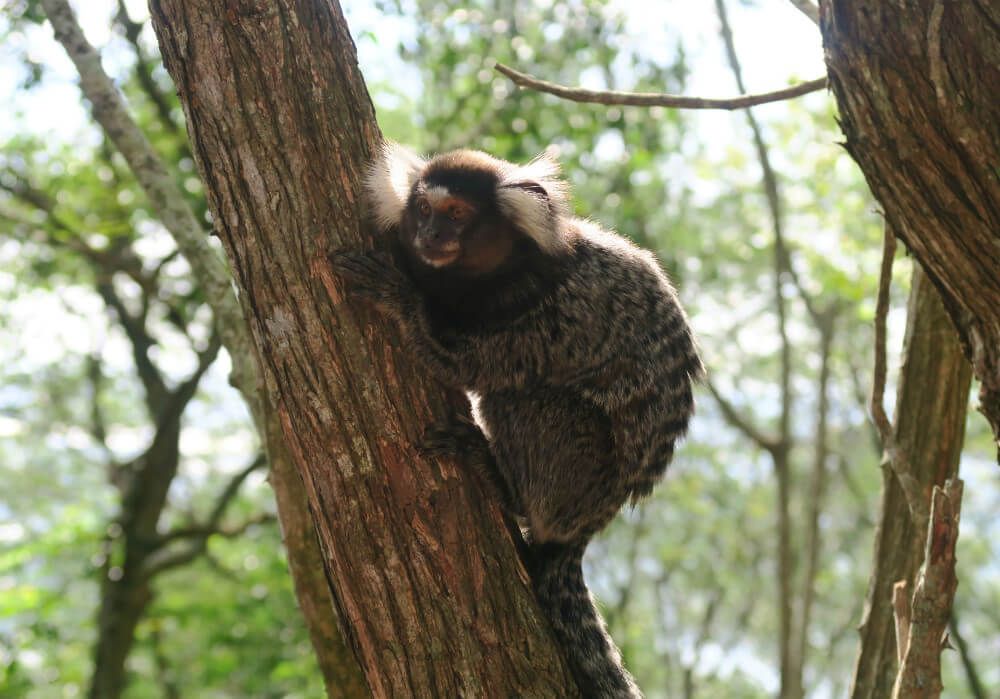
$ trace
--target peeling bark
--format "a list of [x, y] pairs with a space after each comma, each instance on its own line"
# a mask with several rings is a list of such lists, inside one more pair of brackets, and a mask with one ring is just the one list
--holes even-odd
[[577, 696], [577, 691], [529, 589], [512, 540], [495, 506], [487, 506], [453, 463], [423, 460], [415, 451], [426, 423], [456, 408], [398, 348], [398, 334], [367, 307], [344, 303], [326, 257], [332, 249], [362, 245], [361, 172], [380, 137], [371, 104], [357, 67], [355, 50], [339, 8], [322, 1], [286, 0], [264, 5], [249, 1], [159, 0], [150, 5], [165, 64], [180, 92], [194, 152], [220, 236], [228, 254], [261, 363], [266, 388], [282, 424], [286, 443], [305, 483], [338, 614], [375, 697], [431, 697]]

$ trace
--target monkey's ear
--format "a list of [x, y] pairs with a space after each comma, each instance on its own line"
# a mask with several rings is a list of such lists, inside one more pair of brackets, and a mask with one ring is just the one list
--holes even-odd
[[525, 165], [515, 168], [504, 175], [499, 185], [497, 195], [500, 211], [546, 252], [557, 252], [568, 247], [569, 243], [564, 233], [564, 221], [568, 215], [567, 199], [568, 193], [565, 181], [560, 178], [560, 166], [547, 152]]
[[391, 141], [385, 141], [370, 168], [365, 179], [365, 187], [368, 195], [371, 211], [377, 226], [383, 232], [400, 223], [411, 191], [426, 166], [426, 162], [417, 155], [400, 145]]

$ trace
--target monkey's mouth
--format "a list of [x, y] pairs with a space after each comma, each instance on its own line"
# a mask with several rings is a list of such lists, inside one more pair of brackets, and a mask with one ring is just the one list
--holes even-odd
[[418, 254], [423, 262], [433, 267], [439, 268], [450, 264], [458, 258], [460, 251], [459, 245], [456, 244], [437, 247], [419, 249]]

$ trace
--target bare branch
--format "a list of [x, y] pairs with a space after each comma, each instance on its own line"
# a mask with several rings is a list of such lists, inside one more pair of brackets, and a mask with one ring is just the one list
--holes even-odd
[[958, 618], [953, 609], [949, 627], [950, 635], [955, 641], [965, 672], [969, 689], [973, 699], [986, 699], [987, 694], [979, 673], [973, 661], [968, 644], [961, 632]]
[[118, 0], [118, 11], [114, 19], [122, 26], [125, 37], [132, 46], [136, 57], [136, 66], [135, 73], [142, 90], [153, 103], [162, 124], [172, 132], [176, 133], [180, 130], [174, 118], [166, 97], [162, 90], [156, 85], [149, 59], [139, 40], [143, 26], [142, 23], [134, 21], [129, 14], [124, 0]]
[[886, 318], [888, 309], [892, 269], [897, 239], [887, 221], [884, 228], [883, 252], [876, 303], [874, 323], [874, 363], [872, 392], [869, 401], [870, 414], [881, 439], [888, 461], [905, 495], [910, 513], [917, 531], [923, 531], [926, 526], [928, 513], [921, 484], [914, 476], [912, 467], [907, 456], [899, 446], [895, 437], [895, 431], [884, 409], [884, 394], [886, 379]]
[[169, 394], [164, 378], [149, 356], [149, 349], [156, 344], [155, 340], [150, 336], [146, 327], [146, 316], [144, 312], [137, 316], [128, 311], [108, 276], [107, 280], [97, 282], [96, 289], [109, 309], [113, 310], [132, 347], [133, 360], [136, 365], [137, 373], [143, 385], [146, 395], [146, 405], [152, 416], [157, 415], [158, 407], [164, 404]]
[[886, 381], [886, 321], [888, 310], [892, 269], [896, 246], [896, 238], [886, 222], [883, 243], [882, 258], [874, 319], [874, 364], [872, 389], [869, 399], [869, 412], [884, 445], [890, 437], [892, 432], [892, 425], [884, 409], [884, 393]]
[[773, 453], [779, 449], [780, 444], [777, 439], [762, 432], [740, 413], [736, 407], [719, 393], [711, 379], [706, 379], [705, 384], [719, 406], [723, 416], [729, 424], [736, 428], [763, 450]]
[[251, 527], [276, 521], [276, 517], [273, 513], [264, 512], [249, 518], [240, 524], [232, 527], [214, 529], [195, 539], [192, 544], [176, 551], [153, 554], [146, 561], [140, 576], [147, 580], [168, 570], [185, 565], [193, 561], [206, 552], [208, 537], [216, 535], [228, 538], [234, 538], [243, 534]]
[[794, 98], [825, 88], [827, 84], [827, 77], [820, 78], [776, 91], [759, 94], [745, 94], [732, 98], [712, 99], [656, 93], [637, 93], [617, 91], [602, 91], [563, 86], [536, 78], [497, 62], [493, 68], [521, 87], [551, 94], [570, 101], [608, 105], [640, 106], [647, 107], [657, 106], [687, 109], [712, 109], [731, 110], [744, 109], [752, 106]]
[[790, 0], [791, 3], [816, 25], [819, 26], [819, 9], [818, 4], [809, 0]]
[[[777, 561], [779, 628], [779, 669], [782, 692], [801, 693], [803, 661], [793, 640], [793, 605], [792, 582], [795, 575], [795, 565], [792, 552], [792, 523], [790, 511], [792, 483], [789, 450], [792, 440], [791, 418], [794, 400], [791, 381], [792, 367], [792, 348], [787, 329], [788, 312], [784, 291], [784, 276], [790, 275], [814, 320], [817, 316], [809, 297], [792, 269], [783, 234], [783, 216], [776, 174], [771, 165], [762, 131], [752, 111], [748, 109], [745, 114], [752, 131], [755, 146], [762, 169], [764, 191], [771, 214], [774, 237], [773, 276], [777, 328], [780, 339], [780, 408], [778, 432], [778, 449], [772, 452], [774, 470], [777, 483]], [[728, 60], [739, 90], [746, 91], [724, 0], [716, 0], [715, 4]], [[807, 613], [801, 618], [805, 622], [809, 618]], [[806, 635], [808, 630], [803, 627], [802, 634]]]
[[816, 592], [816, 581], [819, 569], [820, 553], [823, 545], [820, 518], [823, 508], [828, 479], [827, 462], [830, 454], [829, 441], [829, 390], [832, 347], [835, 335], [835, 316], [831, 316], [829, 323], [820, 327], [820, 370], [817, 388], [818, 399], [813, 467], [807, 507], [806, 562], [805, 574], [802, 578], [801, 608], [795, 641], [793, 646], [798, 662], [805, 663], [808, 640], [808, 634]]
[[242, 484], [251, 473], [266, 465], [265, 455], [261, 452], [250, 464], [234, 475], [220, 493], [210, 514], [204, 523], [183, 527], [175, 528], [163, 535], [159, 542], [160, 546], [179, 539], [201, 537], [207, 537], [214, 533], [221, 533], [219, 524], [227, 508], [234, 498]]

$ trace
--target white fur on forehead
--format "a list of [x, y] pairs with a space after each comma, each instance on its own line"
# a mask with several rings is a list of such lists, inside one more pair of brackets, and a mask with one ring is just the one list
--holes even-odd
[[372, 164], [365, 179], [365, 184], [373, 216], [379, 229], [385, 231], [400, 222], [412, 189], [426, 166], [426, 162], [415, 154], [397, 143], [387, 141], [382, 144], [381, 151]]
[[[569, 243], [562, 226], [568, 215], [567, 197], [569, 192], [566, 183], [560, 177], [560, 166], [550, 155], [543, 154], [524, 166], [516, 166], [502, 174], [497, 193], [498, 202], [501, 212], [530, 237], [546, 252], [557, 252], [568, 247]], [[535, 184], [545, 191], [546, 197], [533, 190]]]

